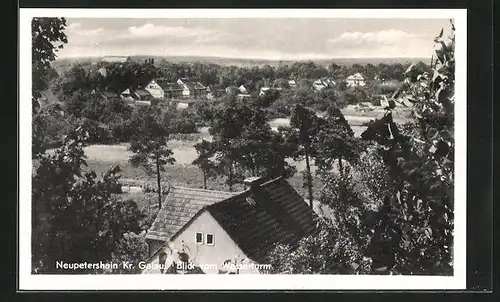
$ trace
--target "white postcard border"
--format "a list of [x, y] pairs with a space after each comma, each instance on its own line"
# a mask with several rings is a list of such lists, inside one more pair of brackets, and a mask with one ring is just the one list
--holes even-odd
[[[18, 285], [20, 290], [261, 290], [310, 289], [339, 290], [440, 289], [466, 289], [466, 200], [467, 100], [467, 10], [463, 9], [292, 9], [242, 9], [238, 10], [218, 9], [176, 9], [172, 10], [156, 9], [27, 9], [21, 8], [19, 26], [20, 49], [19, 66], [19, 180], [20, 184], [19, 188], [19, 280]], [[455, 221], [454, 244], [454, 276], [445, 277], [437, 276], [377, 276], [355, 275], [213, 275], [209, 277], [205, 275], [31, 275], [31, 268], [31, 114], [31, 17], [44, 17], [91, 18], [277, 18], [413, 18], [417, 19], [450, 18], [454, 19], [456, 27], [456, 89], [455, 126], [456, 130], [455, 169]]]

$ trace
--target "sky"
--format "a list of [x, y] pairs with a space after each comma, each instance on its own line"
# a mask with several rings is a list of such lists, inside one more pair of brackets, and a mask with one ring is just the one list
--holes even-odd
[[290, 60], [343, 58], [423, 58], [431, 56], [434, 38], [442, 28], [450, 27], [448, 19], [363, 19], [341, 18], [255, 19], [163, 19], [69, 18], [66, 30], [68, 42], [58, 54], [59, 58], [72, 57], [107, 56], [111, 55], [124, 56], [143, 55], [166, 56], [208, 56], [228, 58]]

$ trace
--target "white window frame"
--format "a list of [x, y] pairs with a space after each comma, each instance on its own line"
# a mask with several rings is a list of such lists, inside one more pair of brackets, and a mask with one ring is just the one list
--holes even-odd
[[[206, 234], [205, 235], [205, 241], [206, 245], [210, 245], [211, 246], [215, 245], [215, 237], [213, 233], [208, 233]], [[212, 237], [212, 243], [209, 243], [208, 240], [208, 235], [211, 235]]]
[[[195, 237], [195, 243], [199, 245], [203, 245], [204, 243], [204, 236], [203, 232], [196, 232]], [[198, 242], [198, 234], [201, 234], [201, 242]]]

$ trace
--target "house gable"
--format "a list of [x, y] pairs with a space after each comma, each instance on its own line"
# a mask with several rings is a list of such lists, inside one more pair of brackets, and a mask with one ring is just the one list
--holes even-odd
[[350, 76], [346, 78], [346, 83], [350, 86], [363, 86], [365, 85], [365, 81], [363, 77], [360, 73], [356, 73], [356, 74]]
[[275, 244], [282, 243], [294, 246], [304, 237], [312, 234], [317, 231], [316, 224], [317, 216], [304, 200], [282, 177], [265, 183], [254, 189], [250, 189], [221, 202], [210, 205], [207, 209], [248, 257], [258, 263], [266, 263], [268, 254]]
[[180, 187], [172, 187], [169, 193], [163, 202], [162, 207], [146, 236], [146, 239], [163, 241], [165, 242], [169, 240], [174, 236], [192, 219], [205, 207], [233, 196], [236, 193], [228, 192], [222, 192], [210, 190], [199, 189]]
[[[187, 253], [192, 262], [198, 265], [213, 265], [212, 269], [203, 267], [204, 273], [218, 273], [217, 267], [227, 261], [238, 264], [251, 263], [267, 264], [267, 255], [277, 243], [287, 244], [294, 248], [301, 239], [317, 232], [316, 222], [317, 216], [300, 195], [282, 177], [269, 181], [259, 183], [240, 193], [222, 192], [207, 190], [174, 187], [167, 197], [155, 221], [146, 236], [148, 244], [156, 246], [149, 263], [159, 263], [159, 253], [169, 253], [168, 263], [175, 262], [179, 252]], [[241, 273], [259, 273], [254, 267]], [[209, 244], [207, 234], [209, 234], [213, 244]], [[145, 273], [155, 273], [146, 269]]]
[[[215, 274], [220, 273], [219, 270], [223, 270], [224, 263], [228, 261], [239, 264], [252, 262], [243, 252], [235, 242], [219, 224], [215, 218], [207, 210], [202, 210], [188, 223], [167, 243], [147, 261], [150, 268], [143, 271], [144, 274], [161, 273], [158, 264], [160, 264], [160, 255], [163, 251], [167, 256], [165, 262], [166, 266], [170, 266], [174, 263], [178, 263], [178, 252], [185, 252], [189, 257], [189, 261], [202, 269], [204, 273], [211, 274]], [[248, 269], [246, 270], [240, 270], [239, 273], [259, 273], [254, 269]], [[202, 242], [197, 242], [197, 234], [201, 234]], [[207, 234], [212, 240], [212, 244], [207, 244]]]
[[151, 94], [153, 98], [162, 99], [164, 98], [164, 92], [161, 86], [153, 79], [144, 87], [144, 91], [145, 90]]

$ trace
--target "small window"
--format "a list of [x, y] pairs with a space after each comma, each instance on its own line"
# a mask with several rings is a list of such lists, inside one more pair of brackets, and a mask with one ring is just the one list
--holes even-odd
[[197, 232], [196, 235], [196, 244], [203, 244], [203, 233], [199, 232]]
[[206, 244], [209, 245], [214, 245], [214, 235], [212, 234], [206, 234]]

